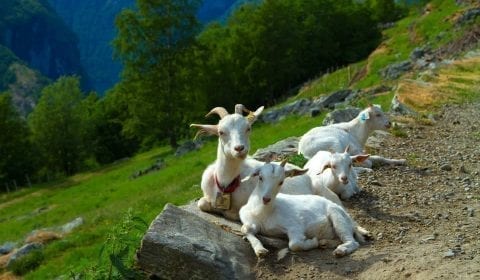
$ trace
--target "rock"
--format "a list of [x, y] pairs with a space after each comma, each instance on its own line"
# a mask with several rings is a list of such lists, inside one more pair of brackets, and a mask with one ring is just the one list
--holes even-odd
[[[240, 236], [241, 234], [241, 224], [238, 222], [226, 219], [222, 216], [216, 215], [201, 211], [198, 207], [196, 201], [192, 201], [192, 202], [186, 205], [180, 207], [180, 208], [197, 216], [211, 223], [221, 227], [225, 230]], [[257, 237], [262, 243], [265, 247], [269, 248], [280, 249], [288, 247], [288, 243], [286, 239], [273, 238], [260, 235], [257, 235]]]
[[321, 107], [325, 108], [329, 108], [333, 109], [335, 104], [345, 101], [346, 98], [350, 95], [354, 93], [354, 91], [349, 89], [345, 89], [334, 92], [325, 98], [320, 101], [318, 105]]
[[7, 268], [8, 268], [20, 258], [36, 250], [38, 250], [43, 249], [43, 245], [38, 243], [29, 243], [27, 244], [26, 244], [14, 252], [10, 257], [7, 263]]
[[137, 262], [140, 268], [152, 277], [162, 279], [255, 279], [253, 269], [257, 260], [250, 244], [238, 236], [226, 231], [222, 228], [180, 208], [168, 203], [162, 212], [152, 223], [142, 240], [141, 247], [137, 252]]
[[198, 140], [194, 140], [192, 141], [187, 141], [181, 145], [176, 150], [174, 155], [177, 157], [179, 157], [192, 151], [198, 150], [199, 149], [203, 146], [203, 142]]
[[358, 116], [358, 114], [362, 111], [358, 108], [347, 108], [345, 109], [341, 109], [335, 110], [327, 114], [322, 124], [322, 125], [326, 126], [332, 124], [342, 122], [347, 122], [353, 119]]
[[451, 171], [452, 169], [451, 165], [449, 164], [443, 164], [440, 168], [441, 170], [446, 171]]
[[411, 52], [410, 56], [410, 60], [414, 61], [420, 59], [425, 56], [426, 50], [426, 48], [424, 47], [417, 47]]
[[315, 117], [319, 115], [321, 112], [321, 110], [317, 108], [314, 108], [310, 110], [310, 115], [311, 117]]
[[476, 17], [480, 16], [480, 7], [475, 7], [477, 8], [472, 8], [468, 10], [465, 11], [457, 20], [455, 24], [458, 25], [462, 25], [469, 22], [473, 21]]
[[412, 69], [412, 64], [411, 62], [407, 60], [408, 61], [403, 61], [398, 63], [392, 64], [386, 67], [382, 70], [381, 71], [381, 76], [387, 79], [392, 80], [399, 78], [402, 74]]
[[252, 157], [258, 160], [262, 161], [266, 161], [275, 160], [275, 158], [284, 158], [297, 153], [298, 147], [299, 137], [289, 137], [282, 140], [266, 147], [266, 148], [259, 149], [254, 153]]
[[400, 101], [397, 96], [398, 95], [395, 95], [392, 100], [391, 104], [390, 109], [391, 112], [396, 113], [402, 115], [410, 115], [414, 116], [418, 115], [417, 112], [416, 112], [408, 106], [400, 102]]
[[78, 217], [76, 218], [70, 222], [60, 227], [60, 230], [63, 234], [67, 234], [71, 232], [76, 228], [83, 224], [84, 223], [84, 219], [82, 217]]
[[61, 239], [61, 234], [48, 230], [36, 230], [31, 233], [28, 236], [25, 241], [25, 243], [32, 243], [45, 244], [55, 240]]
[[0, 246], [0, 254], [3, 255], [10, 253], [15, 248], [17, 244], [14, 242], [8, 241], [1, 245]]
[[459, 169], [459, 172], [462, 173], [469, 174], [469, 173], [466, 169], [464, 165], [461, 165]]
[[454, 254], [453, 250], [450, 249], [442, 255], [444, 256], [442, 257], [446, 258], [450, 258], [455, 256], [455, 252]]

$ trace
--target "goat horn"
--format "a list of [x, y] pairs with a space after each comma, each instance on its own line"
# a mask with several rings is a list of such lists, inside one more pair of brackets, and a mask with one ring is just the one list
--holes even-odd
[[350, 146], [351, 145], [347, 145], [345, 149], [344, 153], [348, 153]]
[[285, 167], [286, 164], [288, 160], [286, 159], [282, 160], [282, 161], [280, 165], [281, 167]]
[[241, 115], [244, 113], [242, 112], [246, 110], [243, 104], [236, 104], [235, 107], [235, 113], [237, 114], [241, 114]]
[[215, 114], [219, 115], [220, 119], [223, 119], [228, 113], [226, 109], [222, 107], [215, 107], [207, 114], [204, 116], [207, 117], [211, 115], [211, 114]]

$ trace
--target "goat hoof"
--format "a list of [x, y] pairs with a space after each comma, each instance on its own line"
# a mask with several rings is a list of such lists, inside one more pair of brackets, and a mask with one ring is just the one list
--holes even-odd
[[346, 256], [348, 253], [346, 248], [340, 247], [336, 247], [338, 248], [334, 250], [333, 253], [334, 256], [337, 257], [337, 258]]
[[263, 257], [267, 255], [269, 251], [265, 248], [259, 248], [261, 249], [257, 249], [255, 252], [256, 256], [259, 258]]
[[210, 212], [212, 208], [210, 202], [204, 197], [203, 197], [198, 201], [197, 205], [201, 211], [208, 212]]

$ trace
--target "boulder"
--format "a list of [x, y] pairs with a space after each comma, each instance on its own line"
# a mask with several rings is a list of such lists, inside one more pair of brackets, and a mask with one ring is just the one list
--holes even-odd
[[480, 7], [476, 7], [467, 10], [463, 12], [463, 14], [457, 19], [455, 24], [458, 25], [463, 25], [467, 23], [473, 22], [475, 19], [476, 18], [480, 16]]
[[321, 107], [322, 108], [329, 108], [331, 109], [335, 107], [335, 104], [340, 103], [346, 100], [349, 96], [355, 92], [356, 91], [354, 91], [350, 89], [344, 89], [332, 93], [322, 100], [320, 102], [317, 106]]
[[162, 212], [151, 224], [141, 243], [141, 247], [137, 252], [137, 262], [140, 268], [152, 277], [162, 279], [255, 279], [253, 269], [257, 260], [250, 244], [239, 236], [190, 212], [179, 208], [171, 204], [167, 204]]
[[17, 244], [14, 242], [8, 241], [1, 245], [0, 246], [0, 255], [4, 255], [9, 253], [14, 250]]
[[338, 109], [331, 112], [327, 114], [322, 124], [325, 126], [336, 123], [343, 122], [347, 122], [355, 118], [362, 111], [358, 108], [348, 108], [344, 109]]
[[253, 154], [253, 158], [262, 161], [267, 161], [274, 160], [277, 158], [284, 158], [297, 153], [298, 147], [299, 137], [289, 137], [284, 139], [266, 147], [266, 148], [259, 149]]
[[393, 80], [398, 78], [404, 73], [412, 69], [412, 65], [411, 61], [407, 60], [408, 61], [404, 61], [397, 63], [389, 65], [383, 69], [382, 68], [381, 73], [382, 77], [387, 78], [385, 79]]
[[13, 252], [7, 262], [6, 267], [8, 268], [19, 259], [24, 256], [29, 254], [34, 251], [43, 249], [43, 245], [38, 243], [28, 243], [23, 246], [17, 250]]
[[392, 100], [392, 101], [390, 109], [391, 112], [402, 115], [410, 115], [415, 116], [418, 114], [415, 111], [406, 105], [400, 102], [400, 101], [397, 96], [398, 95], [395, 95]]
[[57, 240], [62, 238], [61, 234], [58, 233], [53, 231], [47, 230], [35, 230], [28, 235], [25, 241], [25, 243], [33, 243], [46, 244], [52, 241]]
[[76, 228], [80, 226], [84, 223], [84, 219], [82, 217], [78, 217], [76, 218], [70, 222], [63, 225], [60, 228], [61, 233], [66, 234], [70, 233], [71, 232]]
[[178, 147], [175, 152], [175, 156], [178, 157], [179, 157], [192, 151], [198, 150], [199, 149], [203, 146], [203, 142], [202, 141], [194, 140], [192, 141], [187, 141]]

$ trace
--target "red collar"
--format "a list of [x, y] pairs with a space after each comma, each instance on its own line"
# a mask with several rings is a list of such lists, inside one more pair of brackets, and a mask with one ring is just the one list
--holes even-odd
[[240, 185], [240, 175], [237, 176], [228, 186], [224, 187], [221, 186], [216, 175], [214, 175], [215, 182], [218, 189], [223, 193], [233, 193]]

